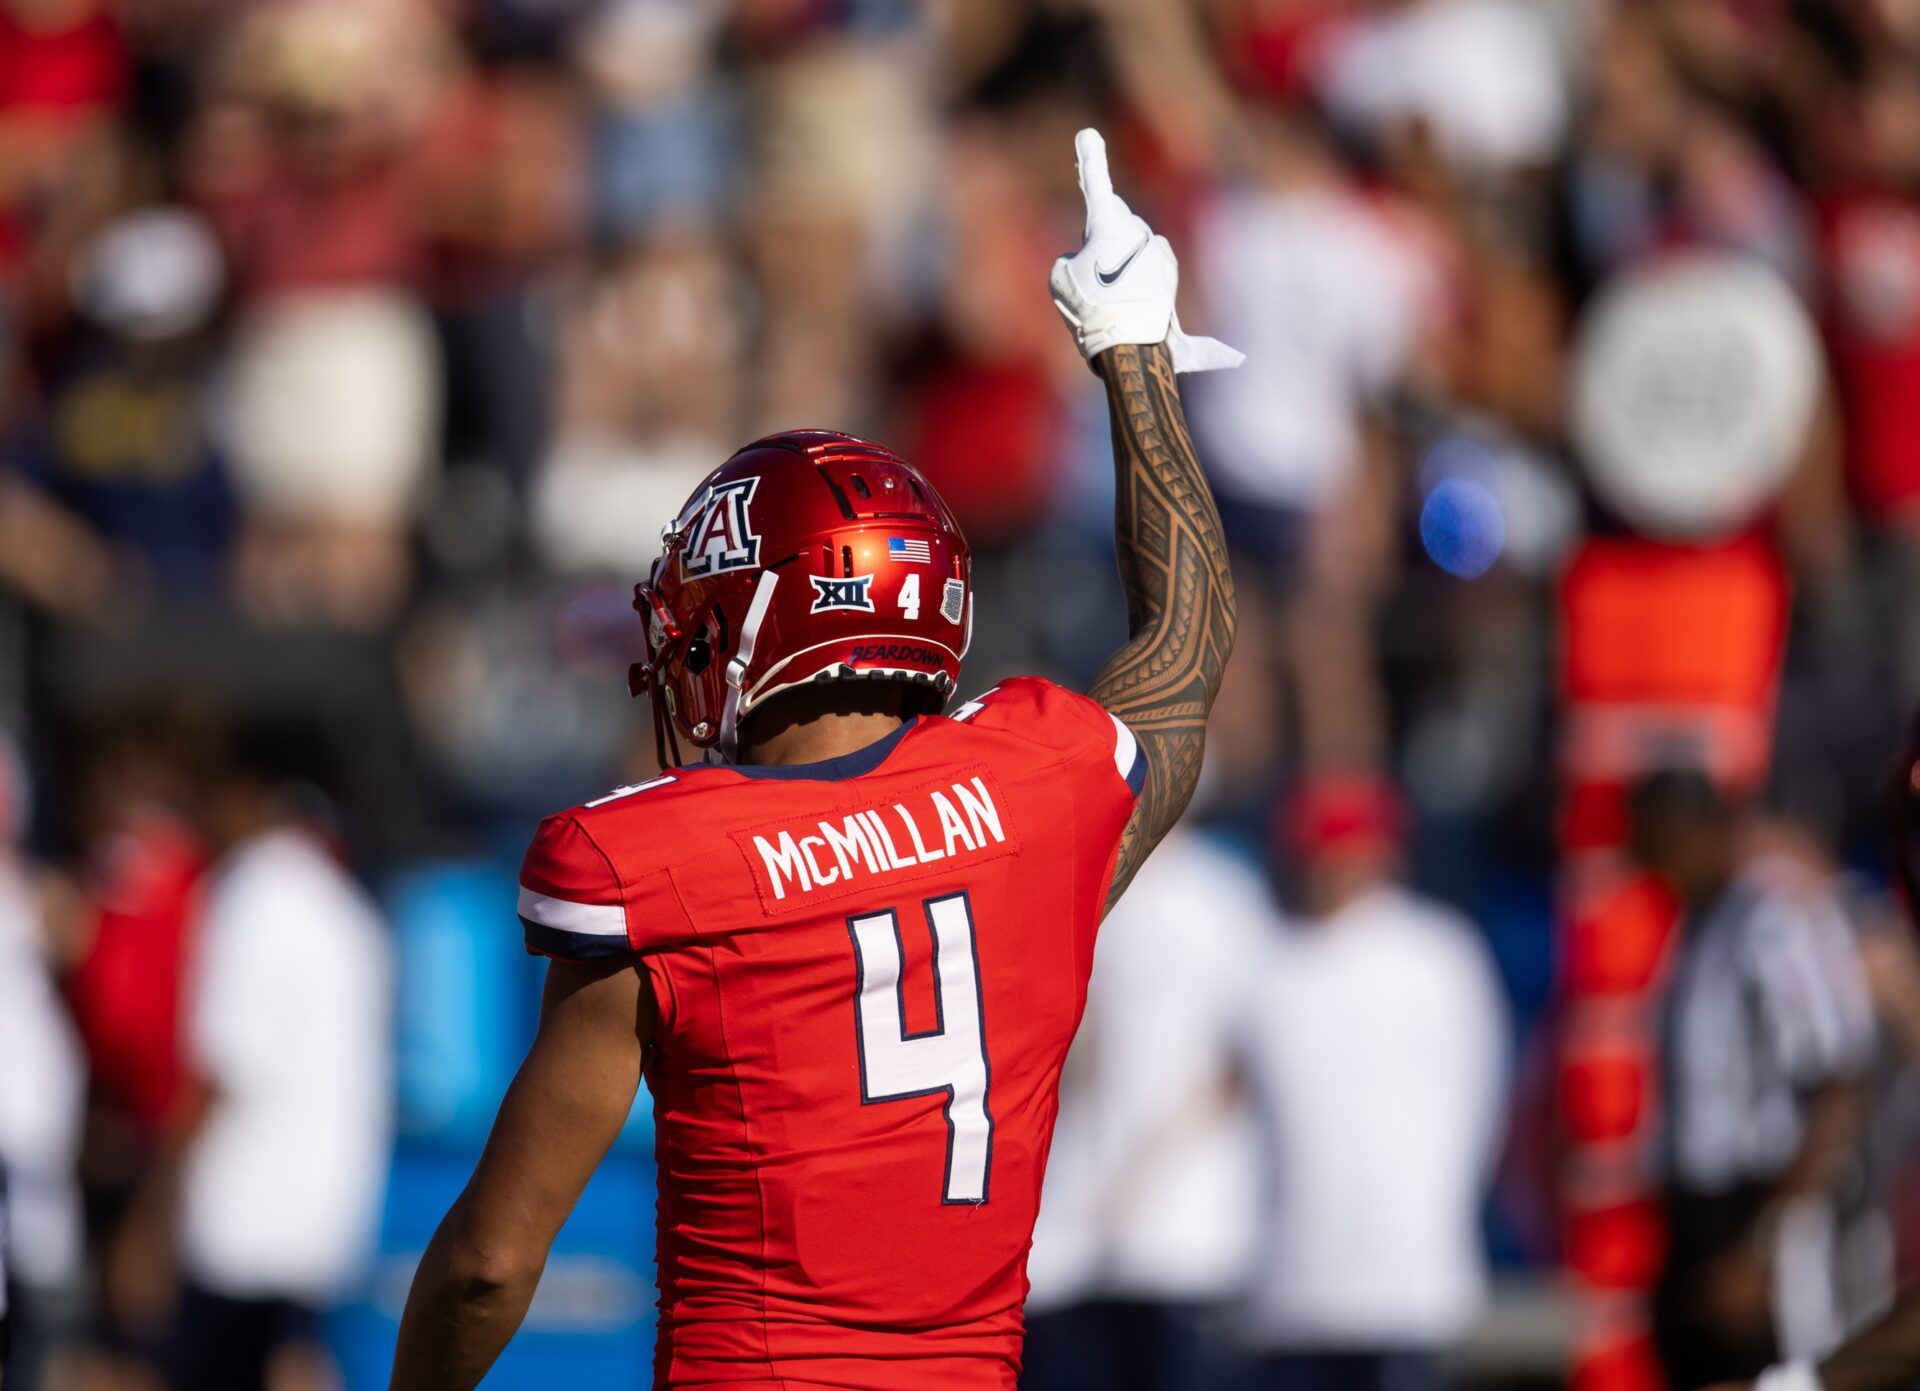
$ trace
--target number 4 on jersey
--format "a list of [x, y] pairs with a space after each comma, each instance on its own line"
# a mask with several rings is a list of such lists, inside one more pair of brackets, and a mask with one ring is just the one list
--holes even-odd
[[905, 1024], [903, 974], [904, 953], [898, 914], [890, 908], [848, 918], [856, 959], [856, 1029], [863, 1105], [944, 1094], [948, 1137], [942, 1201], [951, 1205], [987, 1202], [993, 1126], [988, 1097], [990, 1071], [984, 1038], [977, 947], [969, 902], [964, 892], [926, 901], [923, 906], [933, 943], [936, 1023], [932, 1030], [908, 1034]]

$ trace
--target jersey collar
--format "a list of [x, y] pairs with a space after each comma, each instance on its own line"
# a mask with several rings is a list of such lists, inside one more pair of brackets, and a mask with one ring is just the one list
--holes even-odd
[[742, 776], [758, 779], [835, 781], [859, 777], [876, 769], [918, 722], [918, 716], [906, 718], [899, 728], [869, 745], [839, 757], [806, 764], [788, 765], [764, 765], [733, 763], [723, 765]]

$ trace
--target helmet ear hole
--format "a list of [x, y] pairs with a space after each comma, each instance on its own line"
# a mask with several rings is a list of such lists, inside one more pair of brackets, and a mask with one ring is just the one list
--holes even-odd
[[688, 672], [696, 675], [704, 671], [710, 665], [713, 653], [712, 645], [705, 633], [694, 635], [690, 641], [683, 663]]

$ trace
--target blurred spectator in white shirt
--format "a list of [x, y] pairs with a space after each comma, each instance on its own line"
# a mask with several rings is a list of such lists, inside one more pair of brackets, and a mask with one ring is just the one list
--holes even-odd
[[1063, 1074], [1060, 1107], [1031, 1258], [1023, 1391], [1099, 1386], [1104, 1391], [1194, 1391], [1219, 1384], [1220, 1367], [1203, 1340], [1204, 1323], [1241, 1284], [1250, 1257], [1258, 1162], [1246, 1115], [1207, 1083], [1228, 1065], [1222, 1016], [1245, 966], [1271, 934], [1278, 913], [1258, 872], [1194, 832], [1176, 828], [1153, 856], [1102, 926], [1085, 1014]]
[[1253, 1385], [1317, 1391], [1406, 1391], [1439, 1384], [1438, 1355], [1464, 1332], [1484, 1301], [1487, 1281], [1479, 1215], [1501, 1129], [1506, 1074], [1507, 1010], [1491, 956], [1473, 923], [1395, 883], [1400, 813], [1392, 791], [1369, 779], [1325, 776], [1297, 792], [1286, 813], [1286, 831], [1300, 875], [1303, 912], [1299, 923], [1245, 965], [1237, 1019], [1241, 1069], [1265, 1145], [1268, 1194], [1240, 1331], [1256, 1361]]
[[85, 1082], [80, 1043], [53, 984], [41, 897], [25, 865], [15, 856], [14, 841], [25, 825], [26, 779], [10, 741], [0, 733], [0, 1320], [14, 1343], [4, 1365], [8, 1385], [36, 1391], [76, 1309], [82, 1249], [81, 1215], [77, 1171]]
[[162, 1269], [169, 1255], [177, 1256], [178, 1300], [174, 1313], [174, 1385], [239, 1391], [300, 1391], [334, 1382], [320, 1344], [319, 1318], [363, 1271], [377, 1230], [391, 1140], [391, 953], [384, 922], [300, 804], [325, 766], [301, 729], [264, 724], [237, 736], [231, 759], [207, 780], [203, 814], [211, 837], [224, 853], [210, 877], [187, 1006], [187, 1050], [198, 1087], [180, 1120], [184, 1138], [176, 1180], [147, 1206], [156, 1219], [120, 1258]]
[[1369, 764], [1381, 758], [1386, 718], [1373, 647], [1373, 618], [1395, 571], [1399, 484], [1384, 412], [1395, 392], [1427, 370], [1444, 332], [1448, 260], [1431, 222], [1404, 200], [1361, 187], [1316, 119], [1302, 114], [1250, 109], [1241, 127], [1247, 152], [1242, 183], [1201, 206], [1190, 259], [1201, 321], [1247, 353], [1245, 365], [1186, 387], [1196, 439], [1218, 494], [1228, 540], [1254, 579], [1281, 602], [1284, 678], [1297, 704], [1301, 756], [1312, 763]]
[[1262, 112], [1249, 123], [1256, 136], [1253, 181], [1206, 206], [1196, 229], [1194, 250], [1206, 323], [1244, 347], [1248, 359], [1239, 370], [1194, 383], [1195, 422], [1210, 473], [1232, 502], [1310, 515], [1333, 505], [1355, 482], [1363, 463], [1363, 419], [1411, 366], [1440, 291], [1439, 276], [1410, 224], [1396, 220], [1392, 204], [1369, 196], [1341, 164], [1326, 136], [1308, 119]]
[[228, 467], [244, 511], [236, 592], [259, 620], [369, 631], [387, 624], [405, 596], [413, 568], [407, 533], [433, 483], [444, 365], [417, 287], [425, 269], [430, 205], [445, 218], [458, 200], [423, 180], [423, 157], [444, 151], [425, 137], [447, 94], [451, 59], [439, 18], [423, 6], [339, 5], [329, 0], [293, 0], [245, 10], [204, 70], [205, 92], [183, 179], [219, 233], [237, 300], [223, 412]]
[[1569, 123], [1569, 91], [1544, 6], [1508, 0], [1416, 0], [1412, 4], [1375, 7], [1330, 42], [1317, 84], [1322, 98], [1340, 121], [1352, 125], [1377, 144], [1415, 137], [1434, 141], [1447, 164], [1463, 174], [1484, 176], [1542, 169], [1554, 163]]

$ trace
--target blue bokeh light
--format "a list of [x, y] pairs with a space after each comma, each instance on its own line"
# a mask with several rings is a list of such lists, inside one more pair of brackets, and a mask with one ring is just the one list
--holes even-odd
[[1475, 479], [1455, 476], [1439, 481], [1428, 494], [1420, 517], [1420, 534], [1424, 548], [1437, 566], [1457, 577], [1470, 580], [1484, 575], [1498, 560], [1506, 542], [1506, 521], [1499, 502], [1491, 489]]

